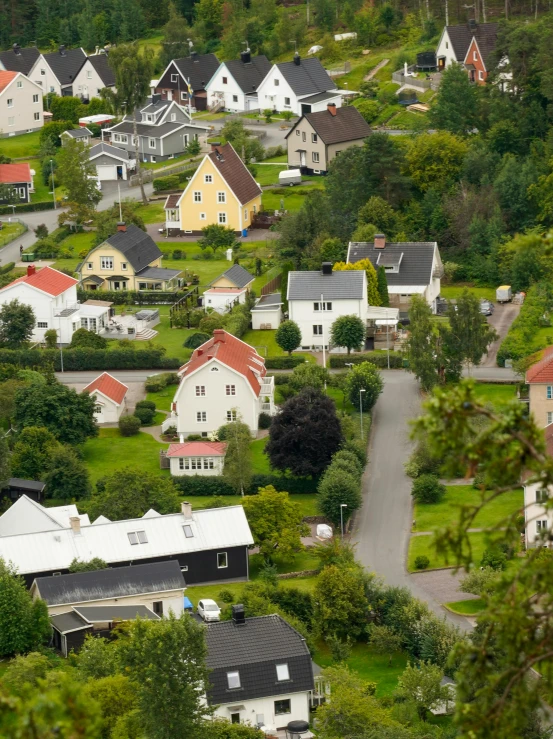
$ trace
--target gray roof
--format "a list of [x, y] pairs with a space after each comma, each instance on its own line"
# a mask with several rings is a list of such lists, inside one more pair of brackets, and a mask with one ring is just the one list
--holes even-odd
[[62, 86], [71, 85], [74, 81], [78, 73], [86, 61], [87, 57], [82, 48], [77, 48], [73, 49], [66, 49], [62, 52], [59, 51], [43, 55], [52, 71]]
[[[309, 113], [300, 118], [284, 138], [290, 137], [300, 122], [304, 119], [309, 123], [320, 138], [327, 145], [366, 139], [372, 133], [371, 128], [359, 112], [354, 106], [337, 107], [333, 115], [328, 108], [322, 111]], [[307, 101], [302, 99], [302, 103]]]
[[338, 90], [333, 91], [325, 92], [318, 93], [301, 98], [301, 103], [313, 104], [327, 100], [329, 100], [342, 96]]
[[[139, 136], [147, 136], [153, 138], [159, 138], [163, 136], [179, 130], [190, 124], [185, 122], [168, 122], [157, 125], [153, 123], [145, 123], [137, 122], [137, 132]], [[129, 135], [134, 135], [134, 125], [132, 120], [125, 120], [109, 129], [107, 129], [111, 132], [125, 133]]]
[[104, 142], [101, 142], [91, 147], [89, 154], [89, 158], [92, 158], [98, 155], [103, 154], [110, 156], [116, 157], [120, 159], [129, 160], [129, 154], [127, 150], [112, 146]]
[[273, 293], [275, 294], [265, 295], [260, 298], [252, 310], [267, 310], [278, 309], [283, 303], [282, 298], [280, 293]]
[[475, 24], [473, 28], [467, 23], [454, 26], [447, 26], [446, 29], [453, 47], [457, 61], [463, 63], [470, 46], [473, 37], [475, 37], [482, 55], [484, 62], [486, 63], [489, 55], [495, 48], [499, 24], [495, 23]]
[[255, 278], [244, 268], [241, 265], [235, 264], [227, 270], [220, 276], [210, 283], [211, 285], [223, 276], [233, 283], [238, 288], [243, 288], [252, 282]]
[[349, 242], [347, 261], [353, 263], [368, 258], [376, 269], [382, 265], [400, 264], [398, 273], [386, 272], [388, 286], [409, 285], [430, 285], [432, 278], [432, 269], [436, 242], [410, 242], [386, 243], [385, 249], [375, 249], [373, 242]]
[[45, 483], [37, 481], [24, 479], [20, 478], [10, 478], [8, 482], [9, 487], [24, 489], [41, 492], [45, 487]]
[[7, 71], [19, 72], [27, 76], [40, 55], [39, 49], [35, 47], [22, 48], [18, 47], [16, 52], [14, 49], [0, 52], [0, 62]]
[[219, 67], [219, 61], [214, 53], [204, 54], [196, 54], [196, 55], [174, 60], [173, 63], [186, 79], [190, 82], [193, 92], [204, 90], [207, 84]]
[[270, 70], [272, 66], [265, 55], [253, 56], [250, 62], [245, 63], [240, 59], [231, 60], [225, 63], [228, 70], [244, 93], [251, 93], [256, 91], [258, 87]]
[[53, 627], [62, 634], [73, 631], [92, 628], [90, 624], [73, 611], [64, 613], [53, 616], [50, 616], [50, 621]]
[[[278, 614], [246, 619], [244, 624], [238, 626], [231, 620], [210, 624], [206, 629], [207, 654], [206, 665], [210, 669], [208, 697], [210, 704], [238, 702], [255, 698], [312, 690], [314, 686], [311, 658], [304, 638], [283, 619]], [[241, 689], [228, 690], [227, 671], [239, 671]], [[288, 664], [290, 680], [277, 682], [276, 664]]]
[[42, 599], [50, 606], [80, 603], [109, 598], [116, 598], [185, 588], [185, 582], [177, 560], [169, 560], [162, 562], [104, 569], [95, 571], [36, 578], [34, 582]]
[[293, 271], [289, 273], [287, 300], [302, 300], [319, 301], [322, 294], [325, 300], [357, 300], [366, 298], [365, 280], [363, 271], [350, 270], [352, 271], [334, 271], [328, 275], [324, 275], [319, 271], [303, 271], [299, 272]]
[[67, 135], [71, 136], [72, 138], [77, 139], [92, 136], [92, 132], [88, 128], [84, 127], [80, 128], [68, 130], [61, 133], [60, 136]]
[[164, 269], [164, 268], [147, 267], [136, 274], [136, 277], [151, 279], [169, 280], [177, 276], [181, 273], [181, 270]]
[[125, 605], [111, 605], [74, 607], [74, 612], [90, 623], [105, 622], [109, 622], [117, 620], [131, 620], [139, 617], [148, 620], [159, 620], [159, 617], [144, 605]]
[[128, 224], [125, 231], [118, 231], [113, 235], [104, 241], [117, 249], [126, 256], [134, 270], [138, 272], [148, 266], [151, 262], [160, 257], [162, 253], [158, 246], [148, 234], [133, 224]]
[[[94, 275], [87, 275], [83, 277], [83, 281], [87, 281], [92, 282], [98, 285], [102, 284], [104, 282], [104, 278]], [[76, 271], [79, 272], [81, 267], [82, 267], [82, 263], [78, 265], [77, 266]]]
[[115, 74], [113, 70], [109, 65], [108, 60], [108, 55], [104, 53], [100, 53], [89, 56], [89, 60], [100, 77], [106, 88], [109, 87], [115, 86]]
[[276, 65], [294, 92], [297, 96], [310, 95], [336, 89], [336, 85], [325, 70], [318, 58], [314, 57], [305, 59], [301, 59], [299, 65], [295, 64], [294, 61], [281, 63]]

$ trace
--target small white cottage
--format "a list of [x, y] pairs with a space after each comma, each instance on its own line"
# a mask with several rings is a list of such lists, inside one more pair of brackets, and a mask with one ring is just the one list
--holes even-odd
[[83, 391], [95, 396], [96, 402], [95, 417], [98, 424], [111, 423], [116, 423], [126, 410], [126, 396], [128, 387], [106, 372], [105, 372], [84, 388]]
[[170, 461], [170, 471], [172, 476], [195, 475], [211, 476], [222, 475], [223, 471], [226, 448], [226, 442], [194, 441], [190, 442], [175, 443], [170, 445], [167, 454]]

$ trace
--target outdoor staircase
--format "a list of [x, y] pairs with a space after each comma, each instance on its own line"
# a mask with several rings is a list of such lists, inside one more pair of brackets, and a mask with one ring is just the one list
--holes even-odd
[[140, 331], [136, 333], [136, 340], [145, 341], [151, 340], [158, 335], [158, 332], [152, 329], [145, 328]]

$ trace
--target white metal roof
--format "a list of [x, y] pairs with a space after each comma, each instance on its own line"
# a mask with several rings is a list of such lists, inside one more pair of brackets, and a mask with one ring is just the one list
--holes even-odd
[[[62, 529], [70, 526], [69, 517], [80, 516], [77, 507], [73, 504], [49, 508], [44, 507], [23, 494], [5, 513], [0, 516], [0, 537], [19, 535]], [[87, 514], [80, 515], [81, 525], [85, 526], [91, 524]]]
[[[62, 529], [52, 526], [52, 530], [20, 535], [5, 536], [0, 538], [0, 557], [13, 562], [20, 574], [51, 571], [66, 569], [75, 557], [85, 561], [98, 557], [109, 563], [177, 555], [175, 554], [254, 544], [243, 507], [239, 505], [220, 508], [194, 511], [192, 519], [186, 519], [182, 513], [153, 516], [151, 510], [145, 518], [102, 523], [97, 521], [92, 525], [82, 525], [80, 533], [76, 534], [69, 528]], [[146, 533], [147, 543], [131, 545], [127, 533], [141, 531]], [[193, 537], [186, 537], [183, 530], [183, 524], [192, 526]]]

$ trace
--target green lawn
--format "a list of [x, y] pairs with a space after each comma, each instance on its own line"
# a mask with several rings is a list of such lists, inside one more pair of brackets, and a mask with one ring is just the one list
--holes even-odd
[[[192, 159], [195, 155], [190, 154], [186, 153], [176, 157], [174, 159], [168, 160], [152, 163], [150, 162], [142, 163], [142, 167], [146, 169], [150, 169], [157, 170], [161, 168], [168, 168], [174, 165], [180, 164], [188, 160]], [[159, 174], [160, 177], [165, 176], [163, 172]]]
[[[446, 486], [446, 494], [441, 502], [434, 504], [416, 504], [413, 516], [416, 522], [416, 531], [434, 531], [441, 527], [454, 523], [458, 520], [458, 508], [461, 503], [472, 505], [478, 504], [481, 498], [481, 492], [470, 485]], [[488, 528], [500, 523], [504, 518], [523, 507], [523, 489], [519, 489], [505, 493], [489, 503], [478, 514], [472, 528]]]
[[1, 139], [0, 144], [0, 151], [6, 156], [12, 158], [32, 158], [36, 156], [40, 147], [39, 141], [40, 131]]
[[[279, 574], [283, 574], [293, 572], [300, 572], [308, 570], [320, 570], [320, 562], [317, 556], [313, 553], [312, 549], [305, 549], [284, 562], [280, 561], [275, 557], [274, 562]], [[258, 554], [250, 555], [249, 563], [250, 567], [250, 578], [256, 580], [263, 565], [263, 557]]]
[[[271, 190], [264, 191], [262, 198], [263, 204], [263, 208], [267, 210], [281, 210], [281, 200], [284, 204], [284, 209], [292, 212], [300, 210], [306, 196], [301, 194], [298, 188], [294, 187], [289, 187], [284, 194], [275, 193]], [[301, 186], [301, 193], [307, 193], [318, 189], [322, 189], [322, 185], [318, 186]]]
[[256, 171], [255, 180], [260, 186], [264, 186], [273, 184], [278, 185], [279, 183], [279, 173], [286, 170], [288, 168], [286, 164], [280, 165], [273, 165], [269, 164], [265, 166], [261, 165], [256, 167]]
[[287, 153], [282, 155], [270, 158], [264, 160], [264, 162], [269, 163], [286, 163], [287, 161]]
[[429, 122], [426, 114], [414, 112], [407, 110], [402, 106], [401, 111], [393, 117], [389, 124], [393, 128], [409, 131], [421, 131], [429, 128]]
[[[267, 357], [284, 356], [288, 354], [279, 347], [275, 340], [276, 330], [256, 330], [250, 329], [242, 336], [242, 340], [255, 348], [262, 357]], [[307, 353], [297, 353], [292, 356], [301, 356], [307, 361], [314, 362], [315, 358], [311, 355]]]
[[444, 604], [447, 609], [455, 613], [463, 615], [476, 615], [485, 609], [485, 604], [483, 600], [479, 599], [468, 599]]
[[137, 215], [143, 220], [145, 224], [165, 224], [165, 213], [164, 209], [165, 199], [151, 202], [146, 206], [141, 204], [136, 210]]
[[156, 409], [170, 411], [171, 409], [171, 404], [174, 397], [177, 386], [175, 385], [168, 385], [160, 391], [147, 393], [146, 400], [156, 402]]
[[504, 384], [494, 384], [478, 383], [475, 387], [475, 396], [482, 402], [489, 403], [496, 407], [501, 406], [512, 400], [516, 400], [516, 385]]
[[142, 432], [135, 436], [129, 437], [121, 436], [119, 430], [115, 428], [101, 428], [97, 438], [87, 440], [82, 449], [83, 459], [89, 470], [93, 484], [101, 477], [119, 469], [130, 466], [135, 470], [165, 475], [169, 474], [168, 470], [161, 470], [159, 464], [159, 450], [166, 448], [166, 444], [160, 444], [149, 434]]
[[451, 300], [459, 298], [463, 291], [467, 289], [473, 294], [480, 299], [486, 299], [495, 302], [496, 297], [494, 288], [482, 287], [476, 287], [469, 284], [460, 284], [456, 285], [442, 285], [440, 291], [440, 296], [448, 300]]
[[266, 437], [252, 442], [251, 447], [251, 453], [252, 469], [254, 474], [270, 474], [271, 470], [268, 457], [266, 456], [264, 450], [269, 437]]
[[21, 224], [16, 222], [12, 223], [7, 223], [4, 221], [0, 230], [0, 247], [4, 246], [17, 238], [25, 232], [25, 227]]
[[[231, 582], [227, 583], [221, 582], [216, 584], [192, 586], [187, 588], [185, 594], [192, 602], [195, 607], [200, 599], [205, 598], [209, 598], [215, 600], [222, 607], [226, 606], [219, 595], [223, 590], [232, 592], [234, 596], [234, 603], [240, 602], [241, 594], [243, 590], [245, 583], [241, 582]], [[316, 583], [316, 576], [311, 577], [293, 578], [280, 581], [280, 587], [294, 587], [302, 590], [311, 592], [314, 588]]]
[[[427, 556], [430, 561], [428, 569], [452, 566], [456, 564], [453, 555], [450, 554], [447, 559], [436, 554], [434, 543], [434, 536], [430, 534], [419, 536], [411, 537], [409, 546], [408, 565], [408, 570], [412, 572], [416, 571], [414, 565], [416, 557], [421, 556]], [[482, 533], [470, 533], [469, 537], [471, 548], [472, 558], [475, 563], [479, 564], [486, 546], [486, 534]]]

